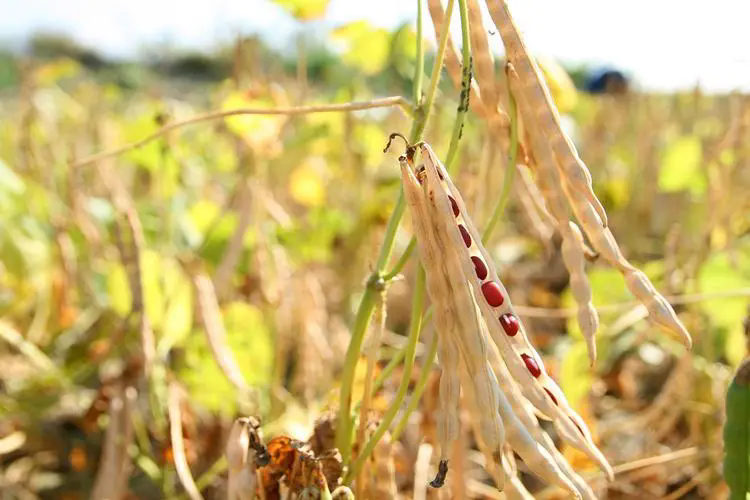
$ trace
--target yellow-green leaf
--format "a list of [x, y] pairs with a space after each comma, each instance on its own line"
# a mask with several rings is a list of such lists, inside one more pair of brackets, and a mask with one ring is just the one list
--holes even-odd
[[126, 271], [122, 264], [118, 261], [110, 261], [107, 276], [107, 288], [110, 306], [112, 310], [121, 316], [128, 314], [132, 306], [132, 296]]
[[545, 57], [537, 57], [536, 61], [543, 74], [551, 95], [560, 113], [568, 113], [573, 110], [578, 101], [578, 94], [575, 85], [567, 72], [556, 60]]
[[[742, 323], [747, 313], [747, 299], [744, 297], [703, 300], [700, 304], [701, 308], [709, 315], [713, 327], [723, 329], [727, 332], [724, 348], [724, 352], [728, 360], [735, 366], [741, 361], [745, 353], [745, 340]], [[698, 285], [701, 293], [723, 292], [750, 287], [750, 249], [746, 248], [736, 253], [738, 258], [733, 261], [727, 253], [721, 253], [711, 256], [701, 268], [698, 278]]]
[[661, 190], [667, 192], [689, 190], [694, 194], [699, 195], [705, 192], [706, 186], [705, 177], [701, 171], [702, 153], [702, 146], [700, 140], [694, 136], [685, 136], [677, 139], [668, 146], [662, 158], [658, 182]]
[[335, 29], [332, 34], [333, 40], [343, 47], [343, 60], [367, 74], [375, 74], [384, 68], [388, 59], [390, 36], [388, 30], [373, 27], [365, 20], [350, 23]]
[[308, 21], [318, 19], [323, 17], [329, 3], [329, 0], [273, 0], [273, 2], [279, 5], [296, 19], [302, 21]]
[[166, 352], [170, 347], [183, 341], [192, 329], [193, 321], [193, 292], [191, 283], [176, 261], [170, 259], [164, 262], [163, 269], [163, 283], [165, 302], [165, 309], [159, 344], [159, 352]]
[[[271, 333], [265, 324], [260, 310], [253, 306], [242, 302], [233, 302], [224, 309], [223, 314], [228, 344], [248, 384], [262, 391], [268, 386], [272, 378], [274, 358], [274, 347]], [[209, 409], [232, 413], [236, 407], [237, 393], [214, 360], [204, 332], [196, 330], [188, 339], [185, 346], [185, 366], [181, 368], [180, 378], [186, 383], [193, 400], [204, 405]]]
[[564, 355], [561, 367], [561, 387], [567, 398], [570, 404], [574, 409], [579, 408], [583, 399], [588, 393], [591, 388], [593, 377], [592, 377], [586, 344], [581, 341], [576, 341], [570, 347]]
[[320, 157], [310, 158], [293, 170], [289, 179], [289, 191], [292, 198], [299, 204], [309, 207], [314, 207], [321, 206], [325, 200], [325, 188], [320, 170], [325, 167]]

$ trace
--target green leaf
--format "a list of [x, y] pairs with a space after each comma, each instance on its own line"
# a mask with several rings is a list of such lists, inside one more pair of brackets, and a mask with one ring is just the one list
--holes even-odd
[[[223, 314], [228, 343], [248, 384], [260, 389], [266, 388], [272, 380], [274, 357], [274, 345], [272, 336], [263, 319], [262, 313], [254, 306], [241, 302], [233, 302], [226, 307]], [[236, 409], [237, 394], [235, 389], [226, 378], [213, 358], [204, 331], [194, 331], [186, 341], [185, 365], [181, 370], [180, 378], [185, 381], [193, 400], [205, 405], [210, 410], [232, 413]]]
[[[623, 279], [619, 271], [609, 268], [593, 268], [587, 273], [592, 292], [592, 301], [595, 307], [598, 305], [605, 305], [623, 302], [633, 298], [627, 289]], [[567, 319], [567, 329], [570, 336], [576, 339], [582, 339], [583, 337], [575, 315]], [[563, 292], [562, 303], [564, 307], [573, 308], [577, 306], [569, 287]], [[602, 323], [606, 323], [606, 316], [602, 314]]]
[[332, 36], [335, 42], [341, 45], [344, 51], [343, 58], [349, 65], [359, 69], [366, 74], [370, 75], [380, 72], [385, 66], [387, 62], [389, 51], [390, 34], [386, 29], [372, 27], [367, 21], [362, 20], [347, 24], [333, 30]]
[[165, 302], [165, 309], [158, 347], [159, 353], [166, 353], [173, 345], [181, 343], [189, 334], [193, 325], [193, 292], [191, 282], [176, 262], [170, 259], [164, 262], [163, 271], [163, 283]]
[[668, 146], [662, 158], [658, 181], [660, 189], [665, 192], [674, 192], [689, 190], [696, 195], [704, 194], [706, 187], [706, 180], [701, 170], [702, 154], [702, 146], [700, 140], [694, 136], [685, 136], [677, 139]]
[[329, 0], [273, 0], [273, 2], [279, 5], [296, 19], [300, 21], [308, 21], [322, 18], [325, 14], [325, 12], [329, 3]]
[[[718, 253], [711, 256], [701, 268], [698, 277], [699, 292], [706, 293], [723, 292], [750, 287], [750, 249], [746, 245], [733, 255], [733, 260], [728, 253]], [[700, 306], [709, 317], [713, 328], [718, 328], [726, 331], [724, 350], [725, 356], [734, 367], [742, 360], [745, 352], [745, 340], [742, 323], [747, 311], [747, 299], [743, 297], [712, 299], [701, 301]]]
[[132, 306], [132, 296], [126, 271], [123, 265], [118, 261], [110, 261], [107, 273], [107, 289], [110, 307], [118, 314], [123, 317], [128, 314]]
[[745, 499], [750, 491], [750, 388], [749, 381], [750, 364], [745, 363], [740, 368], [729, 386], [726, 399], [726, 419], [723, 431], [724, 443], [724, 478], [731, 491], [730, 499], [735, 500]]
[[562, 362], [560, 379], [561, 387], [570, 404], [574, 409], [579, 408], [584, 398], [590, 391], [593, 381], [586, 344], [581, 341], [575, 341], [564, 354]]

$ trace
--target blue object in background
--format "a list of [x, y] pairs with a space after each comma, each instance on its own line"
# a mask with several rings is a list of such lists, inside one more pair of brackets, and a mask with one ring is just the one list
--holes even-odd
[[584, 87], [587, 92], [594, 94], [622, 94], [627, 92], [629, 87], [629, 79], [619, 70], [612, 68], [604, 67], [591, 72], [587, 77], [585, 81]]

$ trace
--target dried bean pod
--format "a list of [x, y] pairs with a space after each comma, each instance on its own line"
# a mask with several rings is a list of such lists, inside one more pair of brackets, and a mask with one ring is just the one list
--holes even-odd
[[595, 336], [599, 323], [598, 315], [592, 304], [592, 293], [590, 285], [585, 273], [584, 240], [579, 228], [575, 223], [569, 221], [567, 230], [563, 239], [562, 248], [562, 254], [566, 267], [570, 273], [570, 284], [572, 293], [577, 305], [577, 317], [583, 336], [586, 341], [590, 360], [593, 365], [596, 359], [596, 347]]
[[[486, 121], [489, 127], [500, 139], [502, 146], [507, 145], [508, 141], [507, 131], [510, 123], [509, 116], [496, 107], [491, 108], [485, 104], [476, 81], [472, 80], [470, 87], [471, 96], [469, 102], [470, 109], [476, 113]], [[460, 89], [462, 84], [461, 63], [457, 50], [449, 34], [448, 47], [445, 54], [445, 62], [446, 70], [455, 87]], [[444, 20], [444, 10], [440, 0], [428, 0], [427, 5], [435, 29], [436, 37], [439, 38]]]
[[533, 114], [535, 122], [553, 151], [557, 161], [556, 165], [560, 168], [566, 182], [574, 192], [582, 196], [595, 208], [605, 227], [607, 226], [607, 217], [603, 207], [594, 193], [590, 172], [579, 156], [571, 140], [566, 136], [561, 127], [559, 115], [540, 70], [528, 51], [518, 29], [515, 25], [505, 0], [488, 0], [487, 4], [492, 18], [499, 31], [505, 47], [508, 60], [516, 69], [520, 80], [518, 100], [519, 106]]
[[[440, 410], [436, 420], [441, 462], [446, 461], [452, 444], [459, 436], [459, 418], [458, 414], [460, 390], [459, 378], [455, 368], [459, 362], [457, 349], [453, 346], [456, 326], [455, 319], [445, 314], [445, 298], [441, 295], [433, 296], [433, 291], [441, 289], [442, 285], [437, 272], [432, 272], [426, 267], [427, 288], [435, 307], [435, 324], [438, 328], [438, 353], [441, 369], [439, 392]], [[411, 170], [406, 158], [402, 156], [400, 160], [401, 171], [405, 197], [411, 216], [421, 261], [427, 266], [435, 265], [440, 257], [437, 253], [428, 227], [429, 219], [421, 187]]]
[[469, 21], [469, 31], [471, 42], [471, 49], [476, 79], [480, 89], [480, 93], [483, 104], [491, 112], [497, 109], [499, 101], [499, 92], [496, 83], [494, 61], [490, 48], [486, 30], [483, 24], [480, 8], [477, 0], [467, 0], [467, 6]]
[[603, 470], [611, 476], [611, 469], [605, 458], [592, 442], [591, 437], [581, 419], [570, 407], [556, 383], [548, 376], [539, 356], [530, 344], [520, 320], [518, 334], [508, 335], [502, 328], [498, 318], [507, 313], [519, 318], [513, 311], [507, 292], [499, 280], [489, 253], [484, 249], [477, 231], [468, 216], [462, 197], [450, 180], [445, 169], [427, 144], [421, 144], [420, 148], [425, 164], [424, 184], [432, 189], [431, 193], [437, 203], [448, 212], [450, 204], [448, 196], [452, 197], [460, 209], [457, 223], [463, 225], [471, 238], [472, 244], [468, 247], [456, 245], [456, 250], [466, 254], [461, 261], [466, 275], [471, 276], [473, 269], [470, 256], [482, 259], [488, 269], [487, 279], [483, 281], [474, 276], [469, 280], [481, 312], [492, 336], [513, 376], [523, 389], [525, 395], [534, 405], [568, 431], [572, 444], [598, 463]]

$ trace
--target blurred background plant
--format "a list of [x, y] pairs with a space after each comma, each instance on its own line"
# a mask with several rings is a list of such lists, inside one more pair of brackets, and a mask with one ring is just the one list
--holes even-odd
[[[257, 36], [241, 37], [216, 53], [156, 53], [144, 63], [112, 61], [66, 37], [37, 35], [28, 53], [0, 55], [0, 483], [5, 498], [178, 497], [184, 493], [179, 468], [186, 464], [204, 498], [225, 498], [224, 453], [233, 418], [258, 415], [266, 435], [308, 441], [332, 489], [339, 477], [322, 457], [332, 449], [348, 340], [400, 188], [394, 154], [382, 154], [390, 132], [410, 130], [412, 106], [377, 108], [349, 113], [239, 115], [179, 129], [123, 154], [88, 163], [78, 161], [91, 154], [145, 138], [163, 126], [211, 110], [365, 102], [383, 96], [408, 96], [414, 102], [414, 76], [425, 74], [425, 93], [435, 53], [426, 43], [423, 61], [411, 23], [390, 31], [361, 20], [337, 27], [322, 41], [301, 35], [295, 51], [277, 52]], [[490, 247], [547, 366], [595, 434], [598, 444], [616, 468], [616, 481], [606, 485], [585, 457], [564, 450], [606, 498], [717, 498], [727, 493], [720, 474], [724, 395], [733, 370], [747, 355], [750, 340], [750, 97], [742, 94], [656, 93], [620, 86], [586, 86], [588, 68], [561, 68], [553, 61], [543, 63], [557, 105], [566, 113], [612, 227], [630, 261], [637, 263], [669, 298], [696, 340], [692, 352], [650, 334], [644, 311], [634, 303], [617, 272], [595, 263], [587, 273], [600, 312], [599, 362], [590, 370], [557, 238], [533, 208], [533, 195], [515, 186]], [[376, 447], [366, 498], [497, 498], [468, 438], [444, 492], [426, 491], [437, 391], [435, 368], [427, 380], [427, 391], [410, 418]], [[388, 312], [375, 370], [367, 438], [404, 379], [415, 385], [432, 329], [416, 347], [416, 369], [404, 375], [401, 364], [410, 320], [414, 258], [403, 268], [405, 279], [392, 282], [383, 305]], [[456, 177], [477, 221], [487, 221], [500, 193], [505, 153], [482, 121], [469, 112], [457, 152]], [[459, 94], [445, 78], [439, 84], [424, 135], [441, 155], [447, 152]], [[327, 2], [277, 2], [303, 23], [325, 16]], [[290, 469], [267, 470], [262, 486], [269, 499], [285, 473], [289, 489], [301, 493]], [[364, 361], [356, 364], [349, 402], [354, 409], [362, 399], [367, 380]], [[537, 498], [560, 498], [528, 474], [521, 474]], [[407, 249], [411, 231], [394, 232], [394, 255]]]

